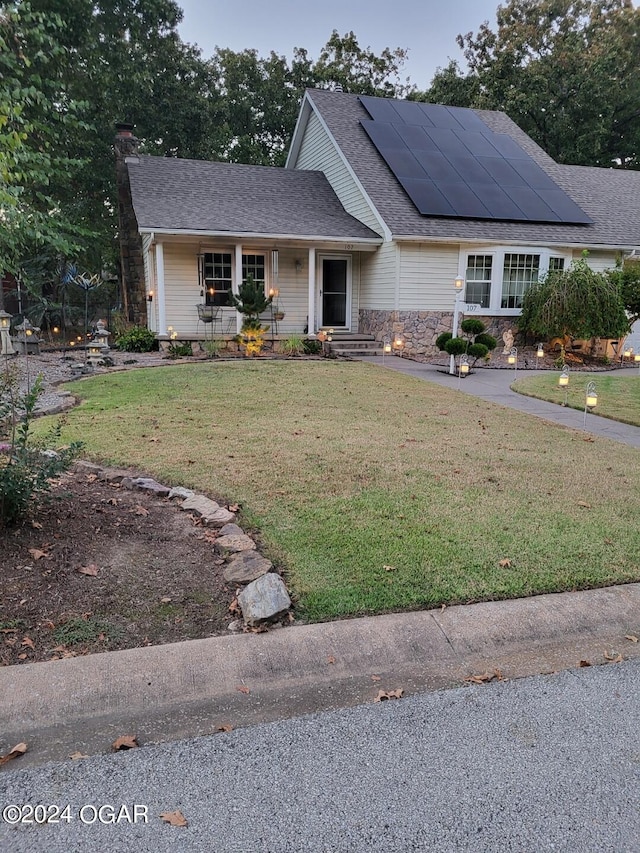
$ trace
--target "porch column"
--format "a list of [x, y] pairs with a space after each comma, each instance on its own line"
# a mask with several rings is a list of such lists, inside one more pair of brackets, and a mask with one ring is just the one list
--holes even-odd
[[[235, 244], [235, 274], [232, 281], [232, 292], [237, 296], [239, 292], [239, 287], [242, 282], [242, 244]], [[236, 310], [236, 332], [240, 333], [242, 322], [242, 315]]]
[[309, 267], [308, 280], [308, 334], [311, 335], [315, 334], [315, 302], [316, 280], [316, 252], [315, 247], [310, 247], [308, 254], [308, 263]]
[[156, 291], [155, 299], [157, 300], [158, 322], [158, 327], [157, 334], [167, 336], [166, 319], [165, 290], [164, 259], [163, 244], [159, 242], [155, 245], [156, 269]]

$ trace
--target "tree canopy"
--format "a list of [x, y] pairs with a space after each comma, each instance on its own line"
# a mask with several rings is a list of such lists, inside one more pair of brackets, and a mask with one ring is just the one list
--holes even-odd
[[0, 204], [5, 226], [0, 244], [0, 265], [7, 272], [24, 266], [23, 259], [49, 252], [51, 270], [58, 269], [63, 258], [93, 272], [114, 267], [118, 256], [116, 241], [116, 194], [112, 148], [115, 122], [134, 123], [142, 152], [157, 155], [275, 165], [283, 164], [305, 87], [339, 85], [347, 91], [400, 96], [408, 90], [399, 76], [407, 51], [386, 48], [379, 54], [360, 46], [353, 31], [341, 37], [335, 30], [315, 60], [302, 48], [294, 48], [293, 62], [273, 53], [263, 59], [253, 49], [237, 52], [218, 47], [211, 59], [205, 59], [198, 48], [182, 42], [177, 29], [183, 13], [175, 0], [18, 0], [0, 3]]
[[2, 223], [0, 230], [0, 271], [17, 273], [25, 253], [47, 249], [65, 253], [75, 252], [82, 232], [74, 218], [62, 207], [54, 189], [57, 179], [71, 180], [81, 167], [81, 160], [71, 156], [57, 144], [60, 136], [73, 131], [79, 124], [80, 104], [62, 96], [57, 69], [63, 57], [68, 58], [68, 49], [60, 42], [61, 22], [57, 15], [46, 16], [32, 9], [28, 3], [2, 5], [0, 9], [0, 215]]
[[411, 96], [428, 101], [504, 111], [552, 157], [562, 163], [640, 168], [640, 78], [638, 74], [638, 58], [640, 54], [640, 13], [631, 0], [509, 0], [498, 7], [496, 30], [486, 22], [475, 32], [459, 35], [457, 40], [468, 65], [467, 73], [455, 61], [437, 72], [428, 90]]

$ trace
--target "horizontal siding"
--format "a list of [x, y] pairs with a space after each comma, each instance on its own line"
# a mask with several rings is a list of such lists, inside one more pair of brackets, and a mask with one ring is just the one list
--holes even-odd
[[[197, 333], [203, 337], [208, 329], [201, 322], [198, 327], [197, 304], [203, 301], [199, 288], [197, 263], [198, 247], [184, 244], [164, 244], [165, 297], [167, 325], [171, 325], [178, 335], [193, 335]], [[307, 324], [308, 308], [308, 254], [306, 250], [298, 251], [292, 249], [279, 251], [279, 274], [277, 282], [269, 280], [267, 285], [279, 288], [278, 306], [285, 314], [285, 318], [277, 324], [278, 334], [301, 334]], [[222, 332], [234, 334], [236, 329], [236, 310], [223, 308]], [[246, 246], [245, 253], [264, 253], [270, 262], [270, 250]], [[264, 315], [264, 323], [271, 326], [270, 311]], [[233, 251], [233, 247], [216, 247], [220, 251]], [[302, 262], [301, 271], [296, 271], [296, 259]], [[220, 332], [220, 326], [216, 324], [216, 333]]]
[[400, 244], [400, 290], [398, 310], [405, 311], [415, 311], [428, 310], [447, 311], [452, 309], [454, 298], [454, 282], [458, 275], [459, 247], [455, 245], [413, 244]]
[[[602, 272], [615, 267], [618, 253], [611, 251], [607, 252], [603, 251], [592, 251], [587, 257], [587, 262], [592, 269], [598, 272]], [[582, 256], [582, 252], [574, 253], [573, 260], [579, 260]]]
[[376, 232], [382, 235], [382, 229], [380, 224], [336, 149], [315, 112], [311, 112], [293, 169], [319, 170], [324, 173], [346, 211]]
[[360, 293], [360, 309], [392, 310], [396, 308], [397, 253], [399, 247], [393, 242], [386, 242], [374, 253], [363, 254]]

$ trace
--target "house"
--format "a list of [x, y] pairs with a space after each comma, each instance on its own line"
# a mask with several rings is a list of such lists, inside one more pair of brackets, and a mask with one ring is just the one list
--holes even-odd
[[372, 335], [377, 339], [402, 335], [407, 356], [428, 358], [441, 331], [451, 330], [455, 279], [465, 279], [463, 310], [481, 317], [495, 335], [515, 324], [526, 288], [550, 269], [563, 268], [587, 250], [590, 265], [599, 271], [613, 266], [619, 258], [640, 245], [640, 172], [562, 165], [555, 162], [503, 113], [424, 104], [314, 89], [305, 93], [285, 168], [265, 167], [139, 156], [130, 126], [120, 126], [116, 142], [121, 221], [122, 268], [130, 318], [150, 326], [162, 341], [173, 331], [187, 341], [204, 337], [196, 306], [201, 303], [219, 307], [217, 334], [234, 335], [241, 317], [226, 305], [227, 296], [249, 273], [269, 291], [277, 291], [277, 306], [286, 315], [277, 325], [277, 335], [314, 334], [322, 328]]

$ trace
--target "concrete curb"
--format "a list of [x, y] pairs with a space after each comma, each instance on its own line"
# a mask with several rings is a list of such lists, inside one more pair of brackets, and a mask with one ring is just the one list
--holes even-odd
[[123, 734], [137, 734], [142, 744], [214, 733], [222, 725], [240, 726], [373, 701], [379, 690], [403, 688], [406, 694], [461, 685], [468, 676], [498, 670], [506, 679], [576, 667], [581, 660], [594, 664], [607, 664], [606, 655], [640, 658], [640, 644], [625, 639], [625, 635], [640, 636], [640, 583], [582, 592], [544, 595], [532, 598], [453, 607], [435, 611], [403, 613], [280, 629], [266, 633], [227, 636], [0, 669], [0, 752], [23, 740], [29, 744], [29, 752], [7, 769], [67, 759], [72, 752], [93, 753], [107, 752], [114, 739]]

